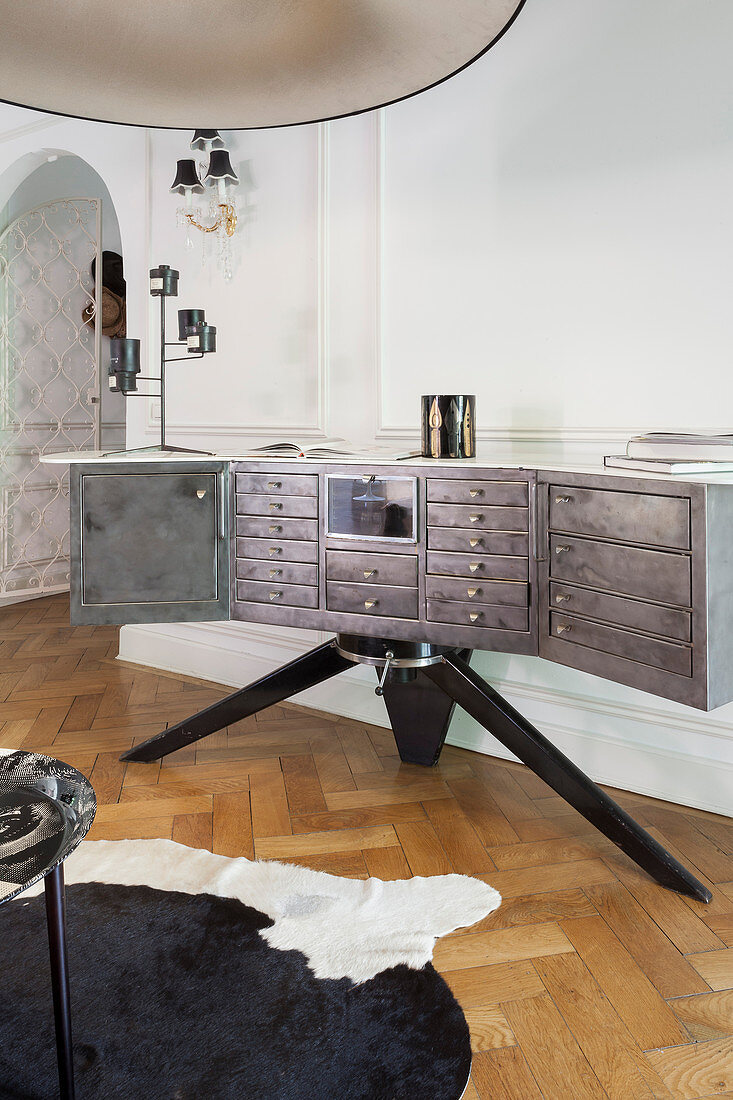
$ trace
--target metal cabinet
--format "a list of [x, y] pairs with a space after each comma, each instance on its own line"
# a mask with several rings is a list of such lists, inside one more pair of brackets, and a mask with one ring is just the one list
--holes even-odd
[[664, 480], [567, 473], [541, 473], [538, 484], [538, 512], [541, 519], [540, 559], [539, 656], [702, 709], [711, 709], [733, 699], [733, 649], [729, 638], [733, 603], [733, 486]]
[[71, 621], [75, 624], [118, 624], [226, 620], [229, 616], [229, 466], [228, 462], [168, 461], [74, 465], [71, 472]]
[[153, 458], [74, 465], [71, 476], [72, 623], [89, 624], [235, 620], [535, 655], [701, 709], [711, 709], [733, 699], [733, 484], [549, 470], [475, 469], [438, 464], [370, 468], [332, 463]]

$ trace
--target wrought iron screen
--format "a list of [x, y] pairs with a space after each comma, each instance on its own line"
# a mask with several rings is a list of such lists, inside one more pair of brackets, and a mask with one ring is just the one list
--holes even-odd
[[[84, 323], [83, 311], [90, 306], [93, 317], [97, 314], [101, 288], [101, 200], [82, 198], [58, 200], [37, 207], [13, 221], [0, 237], [0, 601], [69, 588], [69, 528], [68, 475], [65, 467], [42, 465], [42, 454], [99, 447], [101, 414], [99, 370], [102, 325]], [[97, 280], [90, 273], [93, 258]]]

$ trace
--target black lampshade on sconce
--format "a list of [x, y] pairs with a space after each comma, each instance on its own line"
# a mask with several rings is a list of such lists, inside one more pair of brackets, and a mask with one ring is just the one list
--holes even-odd
[[209, 129], [211, 130], [195, 130], [193, 138], [190, 143], [191, 150], [198, 150], [202, 151], [219, 149], [224, 147], [224, 142], [218, 130]]
[[228, 150], [221, 148], [211, 150], [208, 168], [204, 178], [205, 182], [213, 183], [221, 181], [228, 181], [235, 184], [239, 182], [239, 178], [233, 168], [231, 162]]
[[205, 189], [203, 184], [198, 176], [195, 160], [189, 158], [178, 160], [176, 174], [175, 178], [170, 188], [170, 192], [185, 196], [187, 193], [203, 194]]

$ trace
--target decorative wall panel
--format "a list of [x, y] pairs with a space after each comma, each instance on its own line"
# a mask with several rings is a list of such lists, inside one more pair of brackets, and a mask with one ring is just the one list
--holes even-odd
[[0, 598], [24, 596], [68, 588], [69, 578], [68, 479], [63, 467], [41, 465], [41, 454], [98, 447], [101, 409], [99, 389], [100, 327], [84, 323], [83, 312], [88, 306], [96, 313], [99, 289], [91, 273], [92, 260], [99, 260], [101, 205], [97, 199], [64, 199], [37, 207], [14, 221], [0, 238], [0, 544]]

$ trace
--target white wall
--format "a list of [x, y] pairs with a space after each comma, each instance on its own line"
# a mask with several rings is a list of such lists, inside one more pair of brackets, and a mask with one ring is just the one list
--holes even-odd
[[[337, 434], [363, 440], [417, 438], [419, 394], [432, 390], [476, 392], [479, 434], [500, 456], [559, 447], [567, 454], [614, 450], [637, 428], [731, 429], [733, 320], [733, 132], [730, 127], [732, 6], [728, 0], [529, 0], [512, 29], [481, 61], [443, 86], [384, 112], [316, 127], [238, 134], [232, 160], [251, 162], [257, 216], [241, 240], [239, 265], [230, 287], [208, 276], [185, 250], [168, 187], [190, 135], [150, 133], [149, 247], [140, 258], [139, 295], [146, 295], [145, 268], [163, 261], [181, 269], [181, 305], [204, 306], [219, 330], [219, 353], [207, 360], [170, 369], [169, 401], [172, 439], [230, 450], [275, 434]], [[733, 813], [733, 707], [708, 715], [536, 659], [477, 653], [473, 664], [596, 779], [690, 804]], [[317, 635], [230, 624], [124, 629], [123, 655], [238, 685], [302, 651]], [[307, 694], [314, 705], [386, 724], [384, 711], [363, 668]], [[142, 160], [107, 137], [97, 155], [113, 160], [123, 186], [140, 198]], [[450, 740], [492, 753], [501, 750], [460, 712]], [[156, 426], [147, 402], [132, 404], [129, 442], [154, 441]], [[124, 233], [130, 232], [129, 202], [116, 194], [105, 167]], [[127, 243], [125, 252], [130, 294], [135, 290]], [[138, 133], [119, 128], [123, 144]]]

